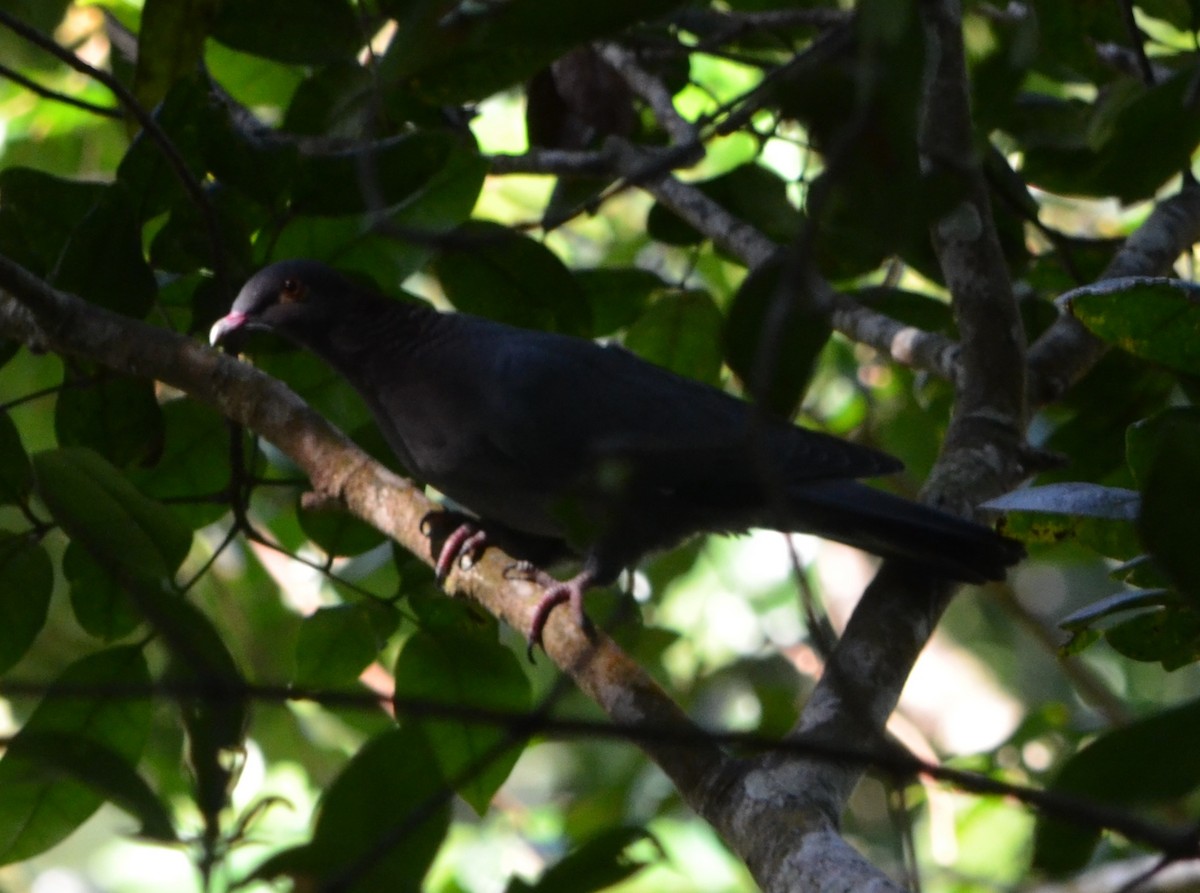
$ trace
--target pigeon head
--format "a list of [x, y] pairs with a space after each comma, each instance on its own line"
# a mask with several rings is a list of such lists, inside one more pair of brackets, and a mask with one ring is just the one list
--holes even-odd
[[259, 271], [244, 284], [227, 315], [217, 321], [211, 328], [209, 339], [212, 345], [235, 342], [246, 333], [254, 331], [272, 331], [299, 343], [310, 343], [335, 322], [355, 290], [351, 284], [332, 269], [318, 262], [303, 260], [288, 260], [275, 263]]

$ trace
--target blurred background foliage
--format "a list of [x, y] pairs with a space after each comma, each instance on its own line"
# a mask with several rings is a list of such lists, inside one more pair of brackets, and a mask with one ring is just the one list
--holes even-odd
[[[597, 169], [559, 178], [532, 148], [597, 151], [607, 137], [662, 148], [673, 136], [590, 41], [620, 40], [699, 128], [705, 156], [676, 174], [774, 242], [788, 243], [810, 222], [821, 272], [860, 303], [932, 332], [956, 332], [926, 229], [953, 196], [923, 175], [915, 147], [924, 42], [910, 2], [635, 2], [326, 0], [230, 2], [0, 0], [0, 10], [113, 76], [158, 125], [152, 136], [106, 87], [7, 26], [0, 30], [0, 253], [97, 305], [202, 337], [248, 274], [269, 260], [299, 255], [327, 260], [395, 295], [534, 327], [618, 340], [648, 359], [739, 392], [754, 375], [777, 271], [755, 271], [646, 194]], [[539, 735], [527, 743], [504, 725], [470, 722], [471, 710], [519, 714], [541, 704], [551, 717], [598, 721], [601, 715], [506, 629], [438, 596], [428, 569], [352, 518], [298, 508], [304, 482], [268, 444], [241, 442], [215, 414], [156, 384], [0, 341], [0, 730], [9, 736], [0, 776], [0, 886], [11, 891], [265, 889], [272, 877], [321, 878], [359, 890], [747, 890], [753, 881], [632, 745], [602, 734]], [[1200, 567], [1194, 513], [1200, 493], [1200, 416], [1192, 405], [1200, 372], [1200, 306], [1185, 255], [1176, 280], [1089, 287], [1153, 204], [1185, 183], [1200, 136], [1196, 35], [1200, 7], [1189, 1], [968, 3], [964, 23], [976, 133], [1003, 245], [1031, 340], [1067, 311], [1115, 347], [1074, 390], [1033, 417], [1030, 440], [1064, 459], [1009, 502], [1008, 530], [1031, 542], [1031, 558], [1003, 585], [961, 594], [913, 676], [891, 730], [919, 754], [1031, 786], [1051, 786], [1169, 821], [1196, 816]], [[704, 725], [772, 736], [787, 730], [821, 665], [820, 628], [796, 590], [815, 592], [836, 628], [871, 572], [860, 554], [796, 536], [802, 581], [779, 534], [691, 544], [642, 568], [626, 595], [597, 596], [591, 609]], [[1116, 835], [1046, 820], [1003, 800], [869, 778], [856, 794], [844, 830], [875, 862], [898, 875], [915, 860], [926, 891], [993, 889], [1126, 861], [1140, 851]], [[908, 470], [887, 484], [912, 495], [933, 464], [951, 404], [951, 386], [832, 334], [824, 321], [802, 318], [780, 332], [782, 361], [760, 395], [774, 409], [896, 453]], [[392, 461], [357, 397], [316, 360], [263, 338], [249, 352], [383, 461]], [[385, 708], [390, 698], [448, 709], [395, 723]], [[159, 696], [95, 698], [77, 690], [140, 691], [153, 684]], [[189, 700], [197, 686], [229, 697]], [[231, 478], [231, 441], [245, 474]]]

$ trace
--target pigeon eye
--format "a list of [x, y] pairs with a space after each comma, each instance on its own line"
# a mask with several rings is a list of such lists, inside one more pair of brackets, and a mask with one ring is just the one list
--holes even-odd
[[283, 281], [280, 288], [279, 296], [281, 302], [286, 303], [298, 302], [303, 300], [305, 289], [302, 283], [298, 279], [288, 278]]

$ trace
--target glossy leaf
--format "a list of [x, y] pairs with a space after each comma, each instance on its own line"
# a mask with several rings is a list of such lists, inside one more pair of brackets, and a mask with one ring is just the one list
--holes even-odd
[[1097, 621], [1109, 616], [1129, 611], [1160, 607], [1170, 600], [1166, 590], [1156, 589], [1154, 590], [1125, 590], [1100, 599], [1080, 609], [1061, 619], [1058, 624], [1062, 629], [1077, 630], [1089, 627]]
[[1137, 519], [1140, 502], [1139, 493], [1131, 490], [1082, 482], [1067, 482], [1019, 489], [988, 501], [980, 507], [987, 509], [1008, 512], [1048, 513], [1126, 521]]
[[71, 538], [86, 548], [95, 558], [110, 562], [140, 577], [155, 579], [170, 577], [179, 566], [190, 548], [191, 532], [164, 506], [141, 493], [107, 461], [91, 450], [74, 447], [44, 451], [34, 455], [33, 462], [38, 494], [55, 520]]
[[[97, 697], [97, 693], [149, 691], [150, 678], [139, 648], [125, 647], [98, 652], [78, 660], [59, 676], [15, 738], [0, 763], [0, 785], [6, 793], [0, 800], [0, 863], [5, 864], [28, 858], [58, 843], [92, 815], [112, 789], [123, 787], [145, 744], [152, 710], [148, 698], [131, 695], [119, 697]], [[93, 772], [108, 778], [106, 795], [98, 792], [106, 785], [64, 777], [42, 762], [35, 742], [42, 736], [54, 736], [62, 747], [77, 748], [77, 753], [102, 752], [108, 755], [104, 765], [92, 766], [81, 775]]]
[[[493, 795], [509, 774], [526, 741], [523, 735], [512, 731], [494, 714], [519, 716], [530, 708], [530, 686], [517, 656], [493, 639], [446, 625], [420, 631], [405, 641], [395, 666], [397, 716], [408, 717], [410, 701], [416, 710], [411, 721], [424, 735], [441, 768], [441, 774], [480, 815], [486, 810]], [[453, 718], [417, 718], [422, 704], [432, 704], [458, 712]]]
[[291, 877], [299, 889], [335, 888], [350, 893], [390, 893], [397, 890], [417, 890], [448, 828], [450, 795], [438, 762], [423, 734], [407, 724], [378, 736], [363, 746], [328, 788], [320, 807], [312, 842], [273, 855], [253, 873], [253, 878]]
[[1060, 300], [1064, 307], [1100, 338], [1135, 355], [1189, 374], [1200, 374], [1200, 286], [1180, 280], [1145, 277], [1134, 277], [1103, 282], [1066, 293]]
[[31, 537], [0, 530], [0, 673], [6, 672], [25, 654], [44, 625], [47, 616], [54, 579], [53, 569], [50, 559], [43, 548]]

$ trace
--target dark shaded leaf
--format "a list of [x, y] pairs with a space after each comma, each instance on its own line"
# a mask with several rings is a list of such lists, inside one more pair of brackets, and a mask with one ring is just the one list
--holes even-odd
[[634, 22], [651, 19], [680, 4], [675, 0], [613, 0], [605, 3], [564, 4], [555, 0], [517, 0], [498, 5], [460, 6], [447, 13], [446, 5], [388, 0], [380, 6], [397, 20], [397, 31], [381, 61], [380, 72], [385, 82], [403, 85], [429, 102], [453, 104], [480, 99], [526, 79], [574, 46], [620, 31]]
[[54, 579], [53, 567], [44, 549], [31, 537], [0, 530], [0, 673], [6, 672], [23, 657], [44, 625], [47, 615]]
[[[1066, 762], [1050, 786], [1054, 791], [1083, 796], [1101, 803], [1118, 806], [1153, 803], [1184, 798], [1200, 787], [1200, 750], [1194, 746], [1196, 728], [1200, 728], [1200, 702], [1192, 701], [1103, 734]], [[1039, 819], [1035, 837], [1034, 866], [1055, 874], [1061, 874], [1083, 868], [1100, 834], [1098, 829], [1071, 824], [1059, 819]]]
[[143, 318], [152, 305], [157, 291], [155, 279], [143, 256], [140, 228], [133, 201], [119, 182], [108, 187], [95, 205], [75, 226], [50, 279], [51, 284], [115, 312], [138, 318]]
[[832, 331], [825, 315], [814, 312], [804, 295], [796, 293], [797, 283], [784, 280], [788, 272], [786, 264], [772, 262], [753, 269], [743, 282], [729, 311], [723, 338], [725, 359], [744, 384], [747, 392], [756, 403], [771, 412], [785, 418], [793, 418], [807, 389], [818, 357]]
[[90, 382], [66, 382], [58, 397], [55, 409], [55, 429], [58, 441], [63, 447], [85, 447], [90, 448], [118, 467], [149, 463], [162, 448], [163, 420], [151, 380], [106, 373], [97, 380]]
[[385, 535], [340, 507], [307, 508], [301, 505], [297, 514], [301, 528], [309, 539], [330, 556], [356, 555], [374, 548], [386, 539]]
[[21, 503], [26, 500], [33, 486], [32, 467], [25, 451], [18, 431], [9, 413], [0, 411], [0, 503]]
[[167, 805], [159, 799], [127, 758], [102, 743], [83, 736], [50, 732], [39, 732], [26, 730], [10, 744], [9, 752], [14, 758], [28, 763], [31, 770], [26, 782], [32, 781], [40, 772], [48, 785], [72, 782], [80, 784], [140, 821], [139, 836], [162, 842], [176, 842], [176, 837]]
[[652, 844], [660, 862], [666, 859], [665, 853], [655, 836], [641, 827], [615, 827], [603, 831], [573, 850], [545, 871], [535, 884], [528, 884], [516, 877], [507, 887], [510, 893], [589, 893], [613, 886], [629, 878], [654, 862], [640, 860], [629, 855], [630, 848], [639, 843], [646, 842]]
[[155, 579], [169, 578], [182, 562], [190, 547], [192, 534], [168, 509], [140, 492], [108, 462], [90, 449], [74, 447], [39, 452], [32, 457], [38, 495], [67, 534], [86, 548], [97, 560], [101, 557], [139, 577]]
[[1176, 436], [1200, 438], [1200, 409], [1193, 407], [1170, 407], [1151, 417], [1134, 423], [1126, 430], [1126, 454], [1129, 467], [1136, 482], [1144, 488], [1156, 456], [1166, 436]]
[[473, 222], [458, 229], [454, 237], [468, 247], [443, 251], [434, 261], [433, 268], [448, 296], [457, 309], [519, 326], [585, 336], [591, 331], [590, 311], [581, 287], [559, 258], [542, 244], [493, 223]]
[[211, 23], [221, 4], [218, 0], [147, 0], [142, 9], [138, 39], [138, 51], [133, 87], [134, 94], [144, 108], [153, 108], [164, 98], [169, 88], [179, 77], [192, 74], [200, 65], [204, 43]]
[[299, 160], [291, 193], [292, 209], [299, 214], [337, 215], [392, 208], [411, 198], [445, 167], [451, 154], [460, 149], [458, 141], [450, 134], [430, 131], [403, 135], [351, 150], [301, 156]]
[[105, 641], [121, 638], [136, 629], [143, 619], [121, 583], [92, 557], [85, 548], [72, 541], [65, 550], [62, 561], [62, 570], [70, 586], [70, 601], [77, 621], [86, 632]]
[[1169, 427], [1163, 431], [1145, 477], [1138, 529], [1142, 542], [1156, 564], [1194, 604], [1200, 605], [1200, 552], [1197, 548], [1194, 523], [1196, 507], [1200, 501], [1200, 432], [1195, 425]]
[[[1088, 148], [1062, 149], [1032, 147], [1025, 153], [1022, 173], [1027, 183], [1052, 192], [1102, 197], [1114, 196], [1126, 203], [1150, 198], [1166, 181], [1188, 167], [1192, 153], [1200, 140], [1200, 115], [1196, 115], [1195, 69], [1187, 69], [1150, 88], [1132, 79], [1113, 84], [1098, 100], [1087, 127]], [[1059, 7], [1082, 4], [1054, 4]]]
[[17, 167], [8, 167], [0, 171], [0, 248], [6, 256], [26, 266], [30, 271], [43, 276], [50, 273], [73, 231], [104, 194], [106, 187], [99, 183], [63, 179], [40, 171]]
[[[64, 671], [14, 739], [0, 764], [0, 784], [6, 795], [0, 799], [0, 863], [5, 864], [29, 858], [61, 841], [95, 812], [105, 798], [93, 785], [48, 773], [37, 757], [36, 738], [49, 735], [62, 739], [81, 739], [80, 750], [100, 749], [126, 765], [116, 771], [127, 779], [145, 744], [151, 715], [149, 698], [132, 696], [104, 697], [99, 694], [147, 691], [151, 680], [140, 648], [124, 647], [103, 651], [80, 659]], [[97, 769], [116, 784], [111, 762]], [[27, 747], [25, 737], [35, 742]]]
[[171, 401], [160, 407], [165, 434], [161, 449], [153, 466], [130, 469], [128, 473], [135, 484], [150, 497], [172, 503], [172, 512], [195, 529], [213, 522], [228, 509], [228, 503], [213, 499], [227, 487], [230, 473], [224, 453], [231, 435], [226, 421], [212, 409], [192, 400], [180, 399]]
[[397, 716], [408, 716], [408, 705], [434, 704], [462, 711], [460, 718], [423, 718], [411, 720], [424, 735], [441, 768], [441, 774], [478, 813], [483, 814], [496, 790], [505, 781], [525, 743], [525, 736], [497, 721], [492, 714], [520, 716], [530, 708], [530, 687], [518, 657], [492, 638], [446, 624], [417, 632], [405, 642], [395, 666]]
[[258, 880], [289, 876], [300, 889], [337, 889], [350, 893], [391, 893], [398, 890], [417, 890], [449, 827], [449, 790], [438, 763], [423, 734], [407, 725], [376, 737], [363, 746], [328, 789], [321, 805], [311, 842], [273, 855], [251, 875]]
[[232, 48], [284, 62], [303, 65], [329, 63], [352, 58], [365, 41], [354, 10], [343, 0], [257, 0], [251, 4], [224, 3], [212, 26], [212, 34], [218, 40]]
[[593, 321], [593, 335], [597, 337], [609, 335], [634, 323], [645, 310], [654, 296], [669, 286], [658, 276], [651, 271], [631, 268], [601, 268], [576, 271], [575, 278], [582, 287], [590, 307]]

